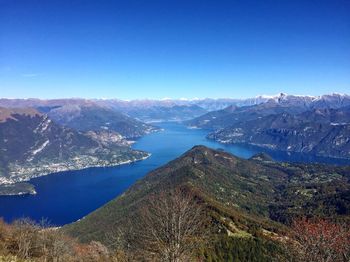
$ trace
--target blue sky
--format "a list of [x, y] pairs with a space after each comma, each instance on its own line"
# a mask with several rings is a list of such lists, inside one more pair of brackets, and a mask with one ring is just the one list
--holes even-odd
[[21, 0], [0, 0], [0, 97], [21, 98], [32, 97], [47, 98], [70, 97], [133, 99], [137, 98], [226, 97], [251, 97], [260, 94], [274, 94], [279, 92], [314, 95], [336, 92], [349, 93], [350, 85], [350, 0], [262, 0], [258, 1], [246, 0], [236, 1], [210, 0], [138, 0], [111, 1], [71, 0]]

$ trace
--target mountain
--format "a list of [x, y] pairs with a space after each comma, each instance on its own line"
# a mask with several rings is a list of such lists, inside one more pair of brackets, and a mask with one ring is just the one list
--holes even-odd
[[336, 109], [316, 109], [304, 112], [296, 115], [287, 113], [277, 114], [265, 116], [252, 120], [237, 122], [227, 127], [215, 131], [209, 134], [208, 138], [216, 140], [223, 143], [243, 143], [276, 150], [293, 152], [308, 153], [320, 156], [345, 158], [350, 159], [350, 107]]
[[175, 121], [182, 121], [191, 119], [207, 113], [206, 110], [196, 105], [173, 105], [175, 106], [168, 107], [156, 106], [148, 108], [143, 109], [135, 108], [131, 108], [125, 111], [127, 114], [132, 117], [140, 120], [146, 122]]
[[[261, 96], [257, 96], [259, 97], [245, 99], [223, 98], [214, 99], [210, 98], [200, 99], [197, 98], [193, 99], [172, 99], [168, 98], [159, 100], [146, 99], [140, 100], [128, 100], [130, 101], [115, 99], [108, 99], [104, 100], [98, 99], [94, 100], [94, 102], [100, 105], [111, 107], [121, 111], [122, 112], [127, 112], [131, 109], [137, 109], [139, 110], [152, 108], [157, 107], [166, 108], [170, 108], [176, 106], [198, 106], [202, 108], [207, 111], [219, 110], [231, 105], [244, 106], [259, 104], [267, 101], [268, 98]], [[1, 105], [1, 99], [0, 102]]]
[[30, 99], [0, 99], [0, 106], [8, 108], [22, 108], [31, 107], [36, 109], [40, 112], [46, 114], [57, 123], [74, 129], [81, 132], [94, 131], [106, 131], [119, 134], [128, 139], [132, 139], [140, 137], [151, 132], [159, 130], [159, 129], [151, 125], [146, 124], [133, 118], [110, 107], [99, 105], [94, 100], [80, 99], [54, 99], [50, 100]]
[[266, 102], [251, 106], [238, 107], [233, 105], [221, 110], [213, 111], [191, 120], [185, 122], [187, 125], [193, 128], [204, 128], [212, 131], [207, 137], [223, 143], [243, 143], [275, 150], [306, 153], [327, 157], [350, 158], [349, 134], [350, 116], [350, 96], [337, 94], [327, 95], [317, 97], [288, 95], [281, 93], [280, 95], [269, 98]]
[[96, 166], [108, 166], [121, 164], [143, 159], [148, 156], [148, 153], [134, 150], [128, 147], [123, 138], [114, 136], [105, 138], [104, 143], [99, 136], [97, 140], [90, 134], [84, 134], [73, 129], [61, 126], [52, 121], [47, 115], [39, 113], [36, 109], [14, 109], [0, 108], [0, 194], [7, 194], [34, 193], [33, 188], [27, 183], [15, 184], [17, 183], [30, 180], [32, 178], [60, 171], [79, 169]]
[[[44, 100], [36, 99], [0, 99], [0, 106], [12, 108], [24, 108], [31, 107], [36, 108], [41, 112], [47, 113], [50, 111], [59, 107], [71, 107], [75, 106], [80, 107], [99, 106], [103, 108], [125, 114], [143, 121], [151, 122], [160, 121], [182, 121], [197, 117], [207, 112], [221, 110], [230, 106], [241, 107], [248, 107], [268, 103], [276, 104], [284, 108], [299, 108], [299, 112], [318, 108], [337, 108], [350, 106], [350, 96], [343, 94], [334, 94], [318, 96], [305, 96], [289, 95], [282, 93], [275, 96], [270, 96], [262, 95], [251, 98], [240, 99], [228, 98], [223, 98], [213, 99], [209, 98], [199, 99], [172, 99], [168, 98], [159, 100], [151, 99], [131, 100], [109, 99], [79, 99], [81, 98]], [[206, 129], [210, 124], [204, 125]]]
[[[349, 198], [350, 186], [350, 167], [338, 167], [334, 166], [281, 163], [275, 162], [267, 156], [258, 155], [248, 160], [242, 159], [225, 152], [211, 149], [203, 146], [196, 146], [171, 162], [151, 172], [135, 184], [123, 194], [87, 216], [76, 222], [63, 227], [63, 231], [83, 241], [97, 240], [108, 244], [108, 232], [116, 232], [120, 229], [127, 228], [130, 232], [139, 224], [140, 210], [147, 205], [151, 195], [156, 195], [176, 189], [180, 189], [191, 193], [205, 210], [203, 220], [210, 221], [208, 234], [205, 238], [210, 240], [203, 252], [208, 256], [216, 258], [221, 261], [226, 259], [218, 259], [221, 253], [228, 254], [234, 254], [239, 242], [245, 242], [250, 248], [250, 254], [257, 252], [253, 247], [259, 240], [259, 260], [253, 261], [271, 261], [272, 250], [277, 252], [278, 240], [287, 228], [283, 224], [287, 224], [294, 218], [300, 215], [313, 215], [350, 220], [350, 202]], [[271, 253], [266, 254], [267, 250]]]
[[293, 106], [270, 99], [269, 101], [257, 105], [240, 107], [232, 105], [224, 109], [210, 112], [197, 118], [187, 121], [186, 120], [186, 124], [194, 128], [215, 129], [223, 128], [244, 121], [255, 120], [265, 116], [283, 113], [300, 113], [305, 111], [306, 109], [297, 105]]
[[337, 108], [346, 107], [350, 106], [350, 96], [346, 94], [340, 94], [334, 93], [332, 94], [324, 95], [317, 97], [313, 100], [312, 107], [315, 108]]
[[[181, 121], [191, 119], [207, 112], [205, 109], [188, 101], [176, 100], [136, 100], [128, 101], [113, 99], [94, 99], [90, 100], [84, 99], [55, 99], [51, 100], [29, 99], [0, 99], [0, 106], [11, 108], [25, 108], [30, 107], [38, 109], [41, 113], [48, 113], [60, 120], [64, 121], [64, 116], [61, 116], [69, 112], [77, 114], [77, 111], [82, 110], [90, 111], [94, 108], [99, 111], [104, 110], [110, 117], [119, 119], [123, 122], [131, 121], [131, 118], [135, 118], [145, 122], [170, 121]], [[94, 112], [94, 115], [99, 114], [104, 112]], [[228, 104], [225, 101], [225, 106]], [[137, 129], [137, 123], [135, 127]]]
[[264, 96], [266, 101], [248, 106], [242, 106], [232, 105], [220, 110], [210, 112], [186, 122], [190, 126], [198, 128], [215, 129], [224, 128], [239, 122], [253, 120], [269, 115], [284, 113], [296, 114], [316, 109], [338, 109], [344, 107], [350, 106], [350, 96], [337, 94], [318, 96], [320, 97], [287, 95], [283, 93], [279, 94], [279, 95], [270, 97]]
[[236, 98], [222, 98], [212, 99], [214, 98], [174, 99], [167, 98], [163, 99], [148, 99], [132, 100], [110, 99], [83, 99], [79, 98], [63, 99], [55, 99], [45, 100], [32, 98], [28, 99], [8, 99], [4, 98], [0, 99], [0, 106], [5, 107], [19, 108], [22, 107], [47, 107], [69, 105], [76, 105], [89, 104], [93, 103], [98, 105], [117, 109], [123, 112], [129, 108], [140, 108], [162, 107], [187, 106], [196, 105], [208, 111], [220, 110], [232, 105], [240, 106], [238, 107], [257, 105], [272, 100], [280, 103], [289, 104], [303, 104], [308, 107], [312, 106], [315, 108], [338, 108], [350, 105], [350, 96], [345, 94], [338, 94], [336, 93], [317, 96], [289, 95], [282, 93], [273, 96], [261, 95], [255, 97], [238, 99]]
[[49, 99], [47, 100], [34, 98], [22, 99], [13, 99], [1, 98], [0, 101], [0, 107], [11, 108], [41, 108], [39, 107], [49, 109], [66, 105], [89, 105], [93, 104], [93, 101], [91, 100], [79, 98], [61, 99]]
[[310, 96], [294, 95], [290, 95], [283, 93], [277, 94], [279, 95], [269, 97], [265, 96], [263, 97], [267, 98], [266, 102], [273, 101], [277, 103], [285, 106], [294, 107], [302, 107], [306, 109], [313, 109], [320, 108], [318, 109], [332, 108], [336, 109], [338, 108], [350, 106], [350, 96], [346, 94], [340, 94], [336, 93], [323, 95], [319, 96]]
[[168, 99], [154, 100], [150, 99], [136, 100], [104, 99], [81, 99], [77, 98], [71, 99], [54, 99], [50, 100], [32, 99], [0, 99], [0, 106], [10, 108], [29, 108], [27, 107], [37, 108], [40, 112], [47, 113], [52, 110], [62, 107], [74, 107], [99, 106], [106, 109], [110, 109], [118, 113], [122, 113], [146, 122], [169, 121], [182, 121], [194, 118], [213, 110], [219, 110], [231, 105], [244, 106], [259, 104], [267, 101], [268, 98], [261, 96], [255, 98], [243, 99], [222, 98], [220, 99], [212, 99], [208, 98], [202, 99]]
[[121, 112], [126, 113], [130, 110], [135, 109], [141, 110], [155, 107], [166, 108], [170, 108], [176, 106], [198, 106], [208, 111], [217, 110], [222, 109], [230, 105], [245, 106], [253, 105], [265, 102], [270, 98], [263, 96], [257, 96], [259, 97], [245, 99], [223, 98], [213, 99], [209, 98], [201, 99], [172, 99], [168, 98], [159, 100], [153, 99], [128, 100], [112, 99], [84, 99], [80, 98], [60, 99], [51, 99], [47, 100], [31, 98], [29, 99], [8, 99], [4, 98], [0, 99], [0, 106], [12, 108], [26, 108], [30, 107], [37, 108], [39, 107], [44, 108], [50, 108], [58, 106], [73, 105], [89, 105], [93, 104], [114, 109]]
[[141, 122], [109, 106], [100, 105], [93, 100], [81, 99], [54, 99], [50, 100], [30, 99], [0, 99], [0, 106], [8, 108], [26, 108], [30, 107], [36, 109], [40, 112], [49, 115], [49, 117], [57, 123], [74, 129], [83, 132], [92, 131], [96, 132], [107, 131], [110, 133], [114, 133], [119, 134], [128, 139], [138, 138], [139, 137], [159, 129], [153, 126]]
[[104, 131], [115, 132], [128, 139], [138, 138], [144, 135], [159, 130], [156, 127], [146, 124], [124, 114], [109, 108], [103, 107], [93, 104], [89, 105], [65, 105], [60, 107], [56, 107], [47, 112], [48, 116], [57, 123], [82, 132], [93, 131]]
[[[95, 102], [100, 105], [109, 107], [124, 113], [130, 116], [146, 122], [175, 121], [186, 121], [202, 115], [208, 112], [208, 111], [221, 109], [233, 104], [245, 104], [245, 101], [237, 99], [225, 99], [181, 100], [176, 100], [167, 99], [163, 100], [133, 100], [129, 101], [113, 100], [96, 100]], [[249, 101], [249, 104], [254, 102]]]

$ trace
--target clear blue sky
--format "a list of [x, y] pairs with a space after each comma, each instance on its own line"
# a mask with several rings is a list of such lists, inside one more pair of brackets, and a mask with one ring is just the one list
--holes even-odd
[[112, 98], [132, 99], [136, 98], [249, 97], [261, 94], [274, 94], [280, 92], [315, 95], [335, 92], [350, 93], [350, 0], [261, 0], [257, 1], [185, 0], [123, 0], [80, 0], [0, 0], [0, 97], [29, 97], [52, 98], [61, 97]]

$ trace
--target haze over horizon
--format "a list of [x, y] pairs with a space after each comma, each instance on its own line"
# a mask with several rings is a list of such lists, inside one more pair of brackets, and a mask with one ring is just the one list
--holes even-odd
[[249, 98], [261, 94], [273, 95], [280, 92], [303, 95], [321, 95], [335, 92], [347, 93], [350, 86], [350, 2], [341, 0], [305, 1], [253, 1], [200, 1], [196, 0], [160, 1], [88, 1], [0, 0], [0, 89], [2, 97], [17, 98], [39, 97], [44, 99], [62, 97], [115, 98], [127, 100], [147, 98], [154, 99], [170, 98], [217, 97]]
[[131, 99], [125, 99], [117, 97], [82, 97], [84, 96], [76, 97], [66, 97], [62, 96], [49, 98], [33, 97], [0, 97], [0, 99], [6, 99], [13, 100], [11, 99], [28, 100], [34, 99], [43, 100], [66, 100], [72, 99], [72, 100], [76, 99], [89, 100], [110, 100], [131, 101], [135, 101], [139, 100], [140, 101], [147, 100], [164, 101], [168, 100], [179, 101], [192, 101], [210, 99], [216, 100], [225, 99], [234, 99], [241, 100], [259, 98], [275, 98], [282, 95], [292, 96], [309, 97], [315, 97], [313, 98], [321, 97], [325, 95], [333, 95], [350, 96], [348, 93], [341, 93], [335, 92], [317, 95], [300, 94], [296, 94], [280, 92], [276, 94], [258, 94], [254, 96], [248, 97], [233, 97], [235, 96], [227, 97], [166, 97], [160, 98], [142, 97]]

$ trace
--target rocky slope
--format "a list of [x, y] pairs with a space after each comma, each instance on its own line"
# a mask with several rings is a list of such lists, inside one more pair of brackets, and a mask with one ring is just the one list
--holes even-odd
[[[23, 186], [23, 184], [9, 188], [9, 184], [16, 185], [15, 183], [31, 180], [31, 178], [55, 172], [85, 168], [95, 166], [108, 166], [121, 164], [143, 159], [147, 157], [147, 153], [133, 150], [126, 145], [124, 140], [114, 136], [110, 137], [107, 136], [103, 142], [100, 135], [96, 138], [90, 134], [84, 134], [73, 129], [58, 125], [44, 114], [32, 109], [12, 109], [0, 108], [0, 148], [1, 152], [0, 157], [0, 194], [7, 194], [10, 188], [11, 194], [33, 193], [32, 188]], [[23, 191], [24, 187], [28, 189]]]

